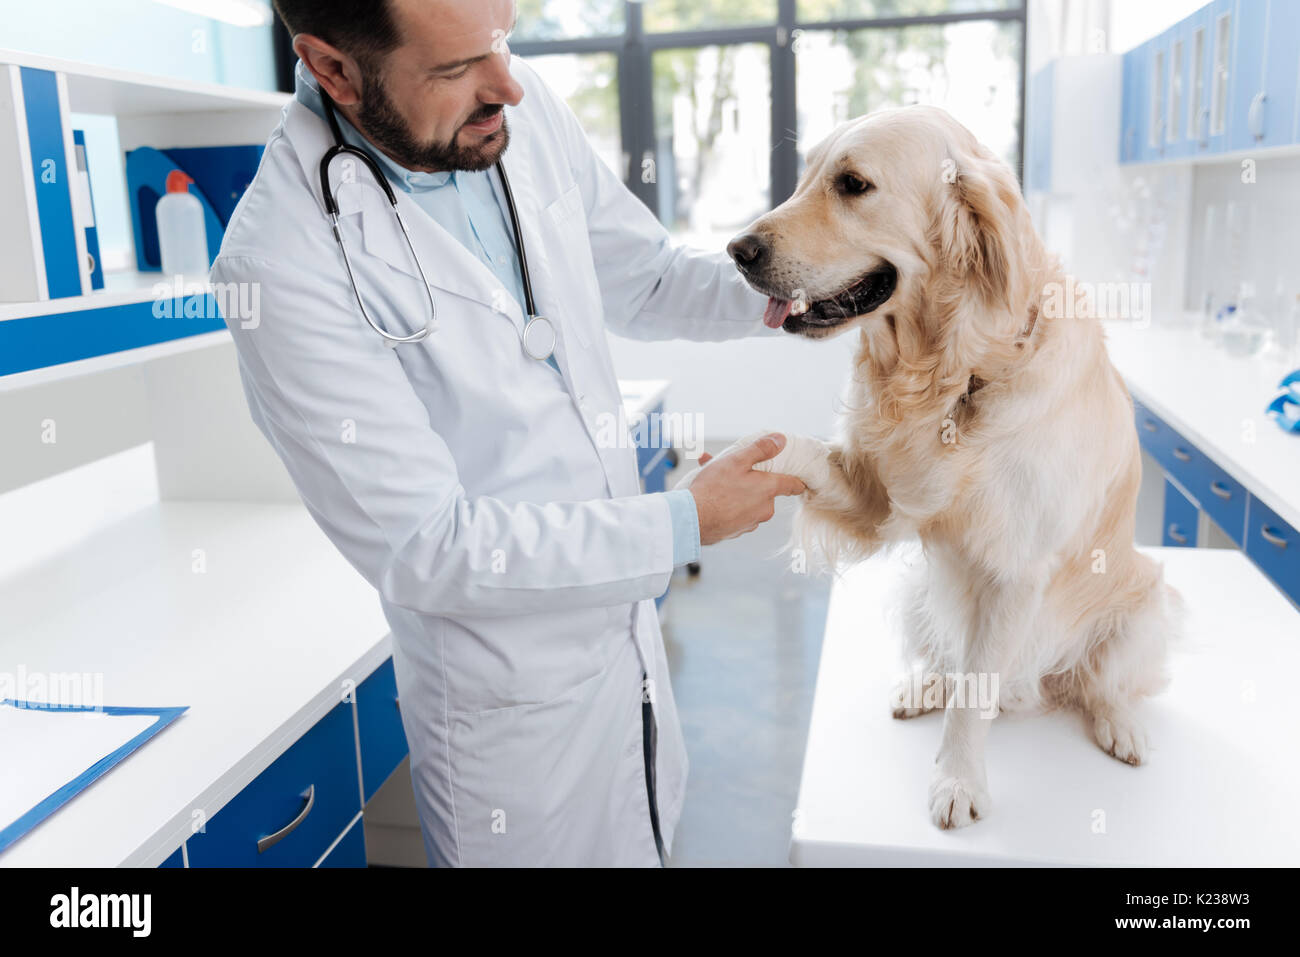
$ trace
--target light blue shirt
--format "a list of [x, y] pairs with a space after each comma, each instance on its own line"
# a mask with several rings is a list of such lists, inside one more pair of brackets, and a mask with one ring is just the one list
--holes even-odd
[[[344, 141], [365, 149], [376, 159], [392, 185], [409, 194], [414, 202], [492, 271], [520, 305], [521, 311], [526, 311], [522, 275], [508, 215], [496, 194], [489, 172], [450, 171], [425, 172], [406, 169], [375, 148], [336, 110]], [[690, 490], [675, 490], [663, 493], [669, 505], [672, 518], [675, 566], [699, 560], [700, 548], [697, 507]], [[295, 70], [295, 98], [324, 120], [325, 114], [317, 83], [299, 60]], [[559, 376], [561, 374], [553, 355], [546, 360]]]

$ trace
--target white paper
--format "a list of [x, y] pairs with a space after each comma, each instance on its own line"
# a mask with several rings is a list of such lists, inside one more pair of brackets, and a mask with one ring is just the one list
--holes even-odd
[[0, 830], [7, 827], [53, 793], [159, 720], [155, 714], [117, 716], [95, 711], [41, 710], [19, 708], [0, 704]]

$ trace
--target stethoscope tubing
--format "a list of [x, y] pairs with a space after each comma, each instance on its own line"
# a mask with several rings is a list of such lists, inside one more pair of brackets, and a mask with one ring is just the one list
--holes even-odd
[[[405, 223], [398, 208], [396, 195], [379, 165], [367, 151], [344, 142], [332, 98], [322, 89], [321, 98], [334, 141], [320, 162], [320, 176], [323, 199], [335, 238], [342, 253], [344, 264], [356, 301], [365, 321], [391, 345], [423, 341], [436, 328], [437, 310], [431, 289]], [[381, 187], [397, 219], [429, 299], [431, 318], [424, 328], [408, 336], [394, 336], [376, 323], [366, 311], [349, 258], [339, 221], [339, 209], [331, 189], [329, 179], [330, 163], [340, 155], [350, 155], [363, 163]], [[555, 341], [554, 328], [549, 319], [537, 313], [518, 211], [504, 165], [499, 159], [495, 166], [499, 176], [510, 219], [515, 247], [519, 262], [528, 319], [520, 338], [525, 353], [535, 360], [545, 360], [553, 354]], [[551, 340], [543, 351], [530, 347], [529, 340], [547, 332]]]

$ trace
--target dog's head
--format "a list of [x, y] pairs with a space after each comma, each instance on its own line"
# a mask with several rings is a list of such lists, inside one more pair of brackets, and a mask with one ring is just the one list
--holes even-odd
[[986, 314], [1016, 311], [1018, 232], [1028, 224], [1014, 173], [946, 112], [935, 107], [914, 106], [874, 113], [844, 124], [808, 153], [806, 170], [793, 197], [749, 226], [728, 245], [728, 253], [751, 286], [770, 297], [764, 319], [768, 325], [811, 338], [824, 338], [858, 325], [870, 333], [876, 321], [899, 354], [934, 346], [940, 330], [926, 327], [944, 322], [954, 302], [978, 303]]

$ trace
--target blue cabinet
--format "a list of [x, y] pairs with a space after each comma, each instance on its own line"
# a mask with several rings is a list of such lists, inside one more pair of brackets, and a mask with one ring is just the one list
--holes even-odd
[[1186, 130], [1189, 147], [1187, 155], [1199, 155], [1209, 152], [1209, 133], [1211, 113], [1211, 96], [1213, 73], [1213, 27], [1212, 6], [1206, 6], [1185, 21], [1187, 44], [1188, 66], [1187, 112]]
[[1300, 0], [1215, 0], [1164, 32], [1124, 55], [1121, 103], [1120, 161], [1126, 163], [1162, 161], [1300, 143]]
[[1167, 547], [1195, 547], [1198, 543], [1199, 510], [1196, 502], [1187, 497], [1176, 483], [1166, 479], [1165, 486], [1164, 516], [1162, 544]]
[[1138, 95], [1138, 75], [1141, 69], [1140, 61], [1142, 52], [1140, 47], [1124, 53], [1122, 60], [1121, 113], [1119, 154], [1121, 163], [1133, 163], [1138, 161], [1138, 146], [1141, 134], [1140, 112], [1140, 101]]
[[1269, 0], [1238, 0], [1235, 10], [1233, 53], [1229, 81], [1228, 150], [1247, 150], [1258, 144], [1252, 132], [1252, 114], [1257, 109], [1253, 105], [1257, 99], [1262, 103], [1266, 79], [1267, 22], [1269, 15]]
[[1293, 0], [1238, 0], [1236, 11], [1236, 67], [1231, 82], [1231, 113], [1229, 119], [1229, 149], [1240, 150], [1291, 144], [1296, 141], [1297, 66], [1300, 62], [1300, 4]]
[[367, 864], [363, 822], [357, 819], [336, 845], [318, 865], [322, 868], [365, 868]]
[[1295, 604], [1300, 605], [1300, 533], [1251, 494], [1216, 463], [1138, 401], [1134, 400], [1135, 425], [1141, 446], [1160, 463], [1166, 475], [1162, 543], [1167, 546], [1193, 547], [1198, 544], [1199, 512], [1205, 512]]
[[183, 851], [183, 847], [179, 847], [176, 851], [167, 858], [164, 862], [159, 865], [159, 868], [184, 868]]
[[357, 691], [357, 709], [358, 731], [361, 754], [361, 770], [364, 801], [368, 802], [374, 794], [400, 764], [409, 750], [401, 719], [393, 662], [390, 657], [366, 679], [360, 685]]
[[361, 810], [351, 702], [341, 702], [208, 821], [204, 830], [187, 839], [190, 867], [313, 867]]
[[1249, 504], [1245, 550], [1248, 556], [1296, 602], [1300, 605], [1300, 533], [1293, 529], [1274, 512], [1253, 497]]
[[1227, 149], [1232, 86], [1231, 82], [1236, 64], [1234, 60], [1235, 39], [1237, 33], [1235, 19], [1235, 0], [1216, 0], [1205, 10], [1210, 42], [1208, 102], [1209, 108], [1204, 153], [1219, 153]]
[[1169, 126], [1169, 96], [1171, 49], [1173, 38], [1172, 28], [1150, 41], [1145, 61], [1146, 83], [1146, 108], [1148, 112], [1142, 157], [1146, 161], [1154, 162], [1165, 158]]

